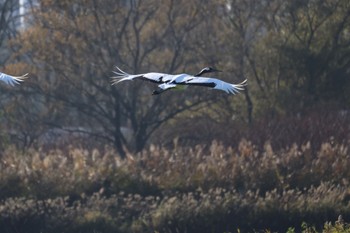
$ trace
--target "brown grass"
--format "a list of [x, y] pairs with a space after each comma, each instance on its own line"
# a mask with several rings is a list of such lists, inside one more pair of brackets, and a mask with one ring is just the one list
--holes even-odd
[[324, 142], [316, 152], [312, 151], [310, 143], [292, 146], [282, 150], [274, 150], [270, 143], [266, 143], [262, 152], [248, 140], [241, 140], [237, 148], [227, 147], [214, 140], [209, 147], [176, 147], [172, 150], [152, 145], [141, 153], [128, 156], [124, 161], [111, 149], [106, 149], [103, 154], [97, 150], [87, 150], [70, 147], [67, 151], [54, 150], [49, 152], [30, 150], [22, 153], [13, 148], [8, 148], [1, 157], [0, 172], [0, 228], [7, 232], [96, 232], [221, 232], [241, 230], [250, 231], [257, 229], [287, 230], [291, 225], [300, 230], [301, 222], [307, 221], [321, 228], [325, 221], [335, 220], [340, 213], [348, 220], [350, 216], [350, 194], [349, 183], [346, 177], [350, 177], [350, 157], [348, 145], [329, 142]]

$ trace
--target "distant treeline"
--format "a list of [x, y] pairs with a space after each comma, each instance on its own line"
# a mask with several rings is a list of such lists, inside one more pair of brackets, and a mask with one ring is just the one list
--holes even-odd
[[[5, 0], [1, 13], [0, 46], [1, 51], [2, 71], [12, 74], [29, 73], [29, 78], [19, 87], [9, 89], [0, 85], [0, 148], [15, 144], [21, 149], [39, 146], [43, 135], [69, 128], [75, 136], [87, 131], [91, 140], [88, 145], [112, 145], [124, 158], [128, 151], [139, 152], [151, 144], [167, 144], [176, 136], [180, 143], [206, 144], [216, 139], [225, 140], [246, 137], [247, 132], [261, 131], [265, 121], [270, 140], [281, 138], [285, 132], [290, 135], [296, 119], [303, 118], [310, 108], [319, 108], [314, 117], [323, 114], [329, 116], [327, 111], [348, 114], [350, 103], [350, 6], [348, 0], [309, 0], [305, 1], [285, 0], [258, 1], [254, 0], [213, 1], [187, 0], [169, 1], [151, 0], [145, 1], [105, 0], [98, 4], [90, 0], [57, 1], [27, 0], [26, 16], [21, 20], [28, 20], [19, 31], [11, 28], [9, 20], [16, 20], [17, 5]], [[224, 93], [193, 87], [183, 91], [170, 91], [157, 97], [149, 95], [156, 86], [142, 82], [123, 83], [117, 86], [111, 86], [112, 69], [117, 65], [129, 73], [159, 72], [195, 74], [205, 66], [213, 66], [225, 72], [212, 74], [223, 80], [234, 83], [248, 79], [248, 86], [240, 95], [229, 96]], [[308, 125], [313, 123], [313, 118], [299, 128], [305, 136], [302, 142], [327, 134], [307, 135]], [[281, 132], [275, 123], [291, 123], [281, 126]], [[170, 135], [165, 138], [158, 135]], [[311, 144], [320, 144], [323, 140]]]

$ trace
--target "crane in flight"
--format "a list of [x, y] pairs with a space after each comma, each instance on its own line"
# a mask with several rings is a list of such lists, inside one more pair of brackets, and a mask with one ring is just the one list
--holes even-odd
[[244, 87], [247, 83], [247, 79], [238, 84], [234, 84], [228, 83], [219, 79], [208, 77], [200, 76], [206, 73], [217, 72], [221, 71], [211, 67], [207, 67], [203, 68], [200, 72], [194, 75], [184, 74], [186, 73], [172, 75], [174, 74], [159, 73], [153, 72], [141, 74], [129, 74], [125, 72], [118, 67], [116, 67], [118, 70], [113, 72], [118, 76], [113, 77], [112, 85], [116, 84], [123, 81], [136, 79], [148, 81], [158, 84], [159, 89], [152, 92], [152, 94], [155, 95], [163, 93], [165, 91], [185, 85], [190, 86], [202, 86], [224, 91], [229, 94], [235, 94], [244, 89]]

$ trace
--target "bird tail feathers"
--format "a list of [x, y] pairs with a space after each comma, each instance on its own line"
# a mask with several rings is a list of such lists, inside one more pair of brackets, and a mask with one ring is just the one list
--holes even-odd
[[120, 82], [127, 80], [131, 80], [137, 77], [139, 75], [133, 75], [129, 74], [126, 72], [122, 70], [118, 67], [116, 66], [117, 71], [114, 71], [112, 72], [118, 76], [110, 77], [114, 80], [112, 80], [112, 85], [114, 85]]

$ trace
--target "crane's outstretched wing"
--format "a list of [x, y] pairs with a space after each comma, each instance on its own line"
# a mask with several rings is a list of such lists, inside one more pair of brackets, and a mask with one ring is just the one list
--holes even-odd
[[112, 80], [112, 85], [114, 85], [120, 82], [128, 80], [138, 79], [148, 81], [155, 83], [162, 83], [166, 82], [171, 79], [170, 75], [162, 73], [156, 73], [154, 72], [142, 74], [134, 74], [136, 75], [129, 74], [125, 72], [118, 67], [116, 67], [117, 69], [117, 71], [112, 71], [118, 76], [112, 77], [113, 81]]
[[199, 77], [195, 77], [185, 82], [184, 85], [204, 86], [219, 90], [222, 90], [226, 92], [227, 93], [235, 94], [244, 89], [244, 85], [245, 87], [247, 84], [247, 80], [245, 80], [242, 82], [238, 84], [234, 84], [228, 83], [218, 79], [214, 78]]
[[205, 73], [220, 71], [213, 68], [208, 67], [204, 68], [201, 72], [194, 76], [186, 74], [181, 74], [173, 75], [162, 73], [157, 73], [153, 72], [149, 73], [132, 75], [125, 72], [118, 67], [116, 67], [117, 71], [113, 72], [118, 76], [111, 78], [115, 79], [112, 82], [113, 85], [126, 80], [131, 80], [135, 79], [146, 80], [151, 82], [160, 84], [159, 89], [154, 91], [153, 94], [159, 94], [167, 90], [180, 87], [185, 85], [204, 86], [219, 90], [226, 91], [224, 92], [234, 94], [239, 93], [239, 91], [244, 90], [244, 86], [247, 84], [247, 79], [238, 84], [231, 84], [215, 78], [205, 77], [197, 77]]
[[157, 86], [160, 88], [158, 90], [154, 90], [152, 94], [153, 95], [155, 95], [163, 93], [163, 92], [177, 87], [177, 85], [176, 84], [168, 83], [163, 83]]
[[4, 82], [9, 85], [14, 86], [16, 84], [21, 84], [19, 83], [23, 81], [23, 80], [27, 78], [28, 73], [21, 76], [13, 76], [3, 73], [0, 72], [0, 80]]

